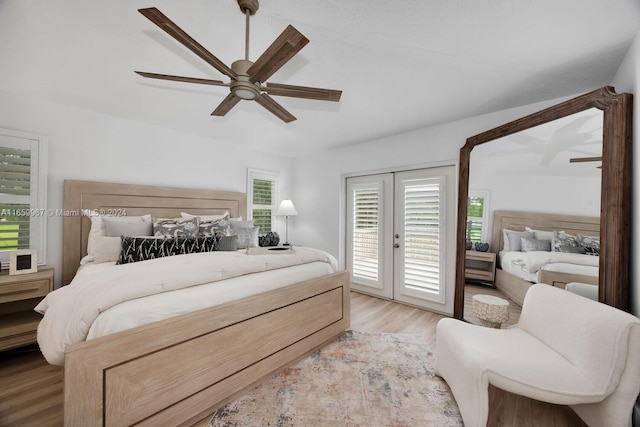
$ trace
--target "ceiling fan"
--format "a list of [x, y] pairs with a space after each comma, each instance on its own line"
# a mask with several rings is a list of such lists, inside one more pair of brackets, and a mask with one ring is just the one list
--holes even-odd
[[249, 16], [255, 14], [259, 6], [258, 0], [237, 0], [241, 11], [246, 15], [246, 24], [245, 57], [232, 63], [230, 68], [222, 62], [186, 33], [155, 7], [140, 9], [138, 11], [168, 34], [223, 74], [230, 78], [229, 84], [219, 80], [214, 80], [135, 71], [139, 75], [149, 78], [228, 87], [231, 91], [210, 115], [223, 116], [241, 100], [253, 100], [287, 123], [297, 119], [269, 95], [338, 102], [343, 91], [265, 82], [271, 76], [307, 44], [310, 41], [293, 27], [289, 25], [255, 62], [249, 61]]
[[[601, 162], [602, 160], [602, 156], [595, 156], [593, 157], [588, 157], [570, 158], [569, 162], [572, 163], [593, 162]], [[597, 166], [597, 168], [601, 169], [603, 167], [601, 166]]]

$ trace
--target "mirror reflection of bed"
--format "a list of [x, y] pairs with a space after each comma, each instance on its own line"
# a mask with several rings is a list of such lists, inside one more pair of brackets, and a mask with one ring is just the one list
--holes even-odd
[[[503, 323], [502, 328], [517, 323], [524, 294], [531, 283], [540, 282], [563, 288], [568, 283], [598, 285], [598, 256], [589, 249], [592, 256], [585, 255], [586, 250], [576, 241], [558, 241], [567, 236], [589, 236], [592, 246], [596, 244], [599, 234], [601, 168], [603, 112], [596, 107], [473, 147], [469, 164], [469, 196], [483, 203], [485, 216], [480, 236], [475, 228], [469, 239], [490, 243], [489, 252], [496, 253], [496, 267], [494, 280], [479, 280], [473, 277], [466, 277], [464, 319], [472, 323], [479, 323], [472, 306], [472, 295], [483, 294], [496, 296], [509, 301], [509, 320]], [[517, 247], [509, 248], [509, 238]], [[475, 224], [469, 223], [469, 232]]]

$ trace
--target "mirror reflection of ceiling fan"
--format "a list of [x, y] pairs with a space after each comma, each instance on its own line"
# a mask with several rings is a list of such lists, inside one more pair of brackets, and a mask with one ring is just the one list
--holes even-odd
[[147, 78], [229, 87], [231, 91], [210, 115], [223, 116], [241, 100], [253, 100], [287, 123], [297, 119], [270, 96], [271, 95], [338, 102], [343, 91], [274, 83], [265, 83], [267, 79], [277, 71], [310, 41], [290, 25], [279, 36], [255, 62], [249, 61], [249, 16], [255, 14], [259, 6], [258, 0], [237, 0], [240, 9], [246, 16], [246, 26], [245, 57], [232, 63], [230, 68], [212, 54], [180, 28], [156, 8], [139, 9], [139, 12], [172, 37], [230, 79], [229, 84], [223, 81], [135, 71], [140, 75]]
[[[568, 161], [571, 163], [595, 162], [601, 162], [602, 160], [602, 156], [595, 156], [593, 157], [586, 157], [572, 158]], [[600, 169], [602, 168], [601, 164], [600, 166], [596, 167]]]

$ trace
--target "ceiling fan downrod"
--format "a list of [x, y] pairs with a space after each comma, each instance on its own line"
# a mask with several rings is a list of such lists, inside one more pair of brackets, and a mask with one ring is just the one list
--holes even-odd
[[259, 7], [259, 0], [237, 0], [239, 6], [241, 11], [246, 17], [245, 45], [245, 60], [249, 60], [249, 36], [250, 20], [250, 16], [255, 14]]

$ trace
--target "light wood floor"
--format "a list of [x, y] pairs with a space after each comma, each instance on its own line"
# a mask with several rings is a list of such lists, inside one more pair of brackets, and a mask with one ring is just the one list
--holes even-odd
[[[0, 353], [0, 427], [63, 426], [63, 368], [48, 365], [36, 347]], [[435, 328], [438, 321], [445, 316], [353, 292], [351, 296], [351, 328], [361, 331], [422, 334], [425, 338], [434, 352], [436, 347]], [[567, 408], [535, 401], [510, 394], [497, 389], [492, 389], [490, 397], [491, 413], [490, 426], [517, 426], [522, 427], [557, 426], [583, 426], [576, 415]], [[535, 417], [523, 416], [522, 409], [530, 411]], [[206, 421], [202, 421], [198, 426], [206, 426]]]

